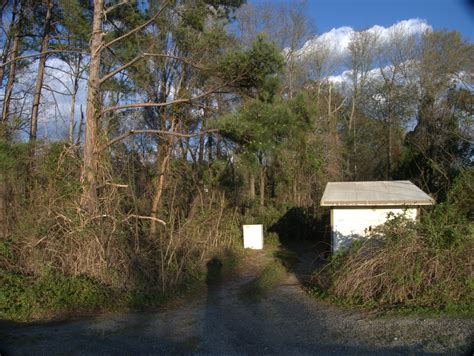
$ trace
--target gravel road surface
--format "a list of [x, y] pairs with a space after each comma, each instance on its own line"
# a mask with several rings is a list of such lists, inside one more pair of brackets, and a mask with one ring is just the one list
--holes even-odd
[[234, 277], [217, 285], [210, 285], [206, 293], [201, 293], [192, 298], [161, 309], [147, 312], [119, 312], [58, 322], [21, 324], [8, 322], [0, 322], [0, 350], [2, 355], [98, 354], [102, 355], [145, 354], [274, 354], [290, 355], [333, 354], [341, 355], [364, 354], [472, 354], [474, 320], [460, 318], [386, 317], [379, 317], [360, 311], [338, 307], [312, 299], [302, 290], [297, 275], [304, 272], [304, 267], [311, 264], [312, 255], [302, 255], [298, 274], [290, 273], [265, 297], [258, 300], [242, 298], [241, 287], [252, 280], [269, 259], [268, 254], [261, 252], [252, 252], [247, 256], [244, 264]]

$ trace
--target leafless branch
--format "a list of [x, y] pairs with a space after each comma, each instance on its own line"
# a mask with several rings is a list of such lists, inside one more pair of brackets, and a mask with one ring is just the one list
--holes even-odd
[[[52, 70], [58, 71], [67, 75], [72, 76], [76, 74], [71, 71], [68, 71], [60, 68], [58, 67], [54, 67], [47, 65], [46, 64], [45, 68], [54, 69]], [[82, 76], [78, 74], [78, 78], [82, 80], [87, 80], [87, 78]]]
[[78, 50], [50, 50], [48, 51], [43, 51], [45, 52], [31, 54], [19, 56], [2, 63], [0, 63], [0, 67], [3, 67], [15, 61], [28, 58], [37, 57], [47, 54], [56, 53], [79, 53], [88, 55], [90, 53]]
[[143, 216], [137, 215], [131, 214], [133, 215], [129, 215], [126, 220], [129, 218], [133, 217], [139, 219], [152, 220], [157, 222], [165, 226], [167, 225], [166, 222], [160, 219], [154, 217], [148, 216]]
[[218, 130], [214, 129], [203, 131], [198, 133], [190, 134], [180, 133], [171, 131], [161, 130], [153, 130], [149, 129], [149, 130], [143, 129], [145, 130], [130, 130], [123, 134], [109, 141], [106, 146], [101, 149], [102, 150], [113, 145], [118, 142], [123, 140], [128, 137], [135, 134], [146, 134], [161, 135], [179, 137], [184, 138], [188, 138], [218, 132]]
[[127, 188], [130, 186], [126, 184], [109, 183], [107, 181], [106, 185], [109, 185], [114, 187], [123, 188]]
[[132, 108], [149, 107], [162, 107], [177, 104], [186, 103], [190, 103], [195, 100], [197, 100], [213, 93], [233, 83], [236, 80], [223, 84], [201, 94], [188, 98], [183, 98], [172, 100], [167, 102], [155, 103], [157, 102], [137, 103], [127, 104], [105, 107], [102, 111], [102, 113], [105, 113], [117, 110]]

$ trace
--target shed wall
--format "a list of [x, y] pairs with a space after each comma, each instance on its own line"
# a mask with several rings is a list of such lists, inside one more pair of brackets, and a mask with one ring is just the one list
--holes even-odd
[[366, 237], [372, 228], [382, 224], [386, 221], [389, 213], [397, 215], [405, 213], [407, 218], [417, 220], [417, 208], [403, 208], [333, 208], [331, 212], [332, 242], [332, 247], [333, 253], [337, 252], [339, 249], [348, 247], [353, 240]]

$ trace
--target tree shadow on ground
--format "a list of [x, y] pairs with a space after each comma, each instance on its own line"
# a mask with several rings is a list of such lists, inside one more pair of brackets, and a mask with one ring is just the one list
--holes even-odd
[[279, 259], [290, 271], [294, 272], [298, 279], [305, 279], [315, 270], [319, 268], [326, 263], [330, 256], [331, 252], [329, 209], [321, 209], [316, 214], [312, 208], [293, 207], [286, 212], [279, 220], [268, 229], [268, 232], [272, 232], [278, 235], [280, 246], [280, 250], [274, 253], [274, 256]]

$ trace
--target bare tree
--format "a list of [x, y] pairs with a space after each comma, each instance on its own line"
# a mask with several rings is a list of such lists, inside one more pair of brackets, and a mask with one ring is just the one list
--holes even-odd
[[349, 46], [350, 55], [349, 64], [351, 74], [352, 96], [348, 127], [348, 132], [351, 138], [352, 154], [348, 156], [348, 169], [353, 179], [357, 179], [358, 172], [357, 171], [357, 135], [356, 114], [361, 96], [367, 84], [374, 60], [377, 38], [377, 34], [373, 32], [365, 31], [354, 32], [350, 41]]
[[265, 34], [268, 40], [274, 42], [284, 55], [286, 63], [283, 90], [291, 98], [307, 79], [307, 56], [299, 52], [301, 48], [314, 32], [312, 24], [308, 16], [307, 7], [307, 1], [301, 0], [288, 3], [276, 3], [272, 1], [264, 1], [253, 4], [248, 3], [238, 9], [236, 16], [237, 20], [238, 32], [239, 39], [244, 45], [249, 46], [261, 34]]
[[[2, 115], [0, 123], [0, 141], [7, 141], [9, 136], [8, 129], [9, 109], [10, 103], [16, 71], [16, 58], [18, 55], [20, 36], [20, 20], [21, 14], [18, 14], [19, 1], [15, 0], [12, 7], [11, 23], [8, 30], [2, 57], [4, 63], [9, 56], [14, 60], [10, 63], [7, 83], [5, 89], [3, 101]], [[0, 238], [5, 236], [8, 232], [7, 227], [7, 181], [4, 172], [0, 172]], [[3, 81], [4, 71], [4, 65], [0, 69], [0, 85]], [[13, 41], [12, 47], [10, 51], [10, 46], [12, 39]]]
[[386, 43], [379, 43], [377, 53], [379, 69], [377, 78], [373, 78], [367, 89], [365, 112], [370, 111], [370, 116], [384, 122], [386, 141], [386, 152], [385, 179], [392, 179], [394, 164], [394, 144], [401, 145], [402, 135], [401, 127], [415, 114], [416, 96], [416, 79], [414, 73], [414, 60], [416, 52], [417, 41], [416, 36], [410, 34], [401, 26], [393, 30]]
[[46, 0], [46, 14], [44, 20], [44, 25], [43, 29], [41, 45], [40, 50], [40, 54], [38, 68], [34, 93], [33, 104], [31, 115], [30, 133], [29, 137], [31, 141], [36, 141], [37, 135], [38, 116], [39, 110], [39, 106], [41, 97], [41, 93], [43, 85], [44, 76], [46, 60], [46, 56], [45, 52], [48, 50], [49, 44], [49, 37], [51, 29], [51, 25], [53, 4], [53, 0]]
[[18, 9], [19, 2], [15, 0], [14, 5], [13, 13], [15, 14], [19, 12], [18, 16], [12, 16], [12, 19], [15, 20], [12, 29], [12, 35], [13, 39], [12, 46], [10, 53], [10, 58], [8, 78], [5, 90], [3, 102], [2, 117], [0, 137], [5, 137], [8, 135], [7, 130], [8, 120], [9, 116], [10, 104], [14, 84], [16, 76], [17, 64], [17, 60], [19, 49], [20, 42], [21, 14], [22, 8]]

